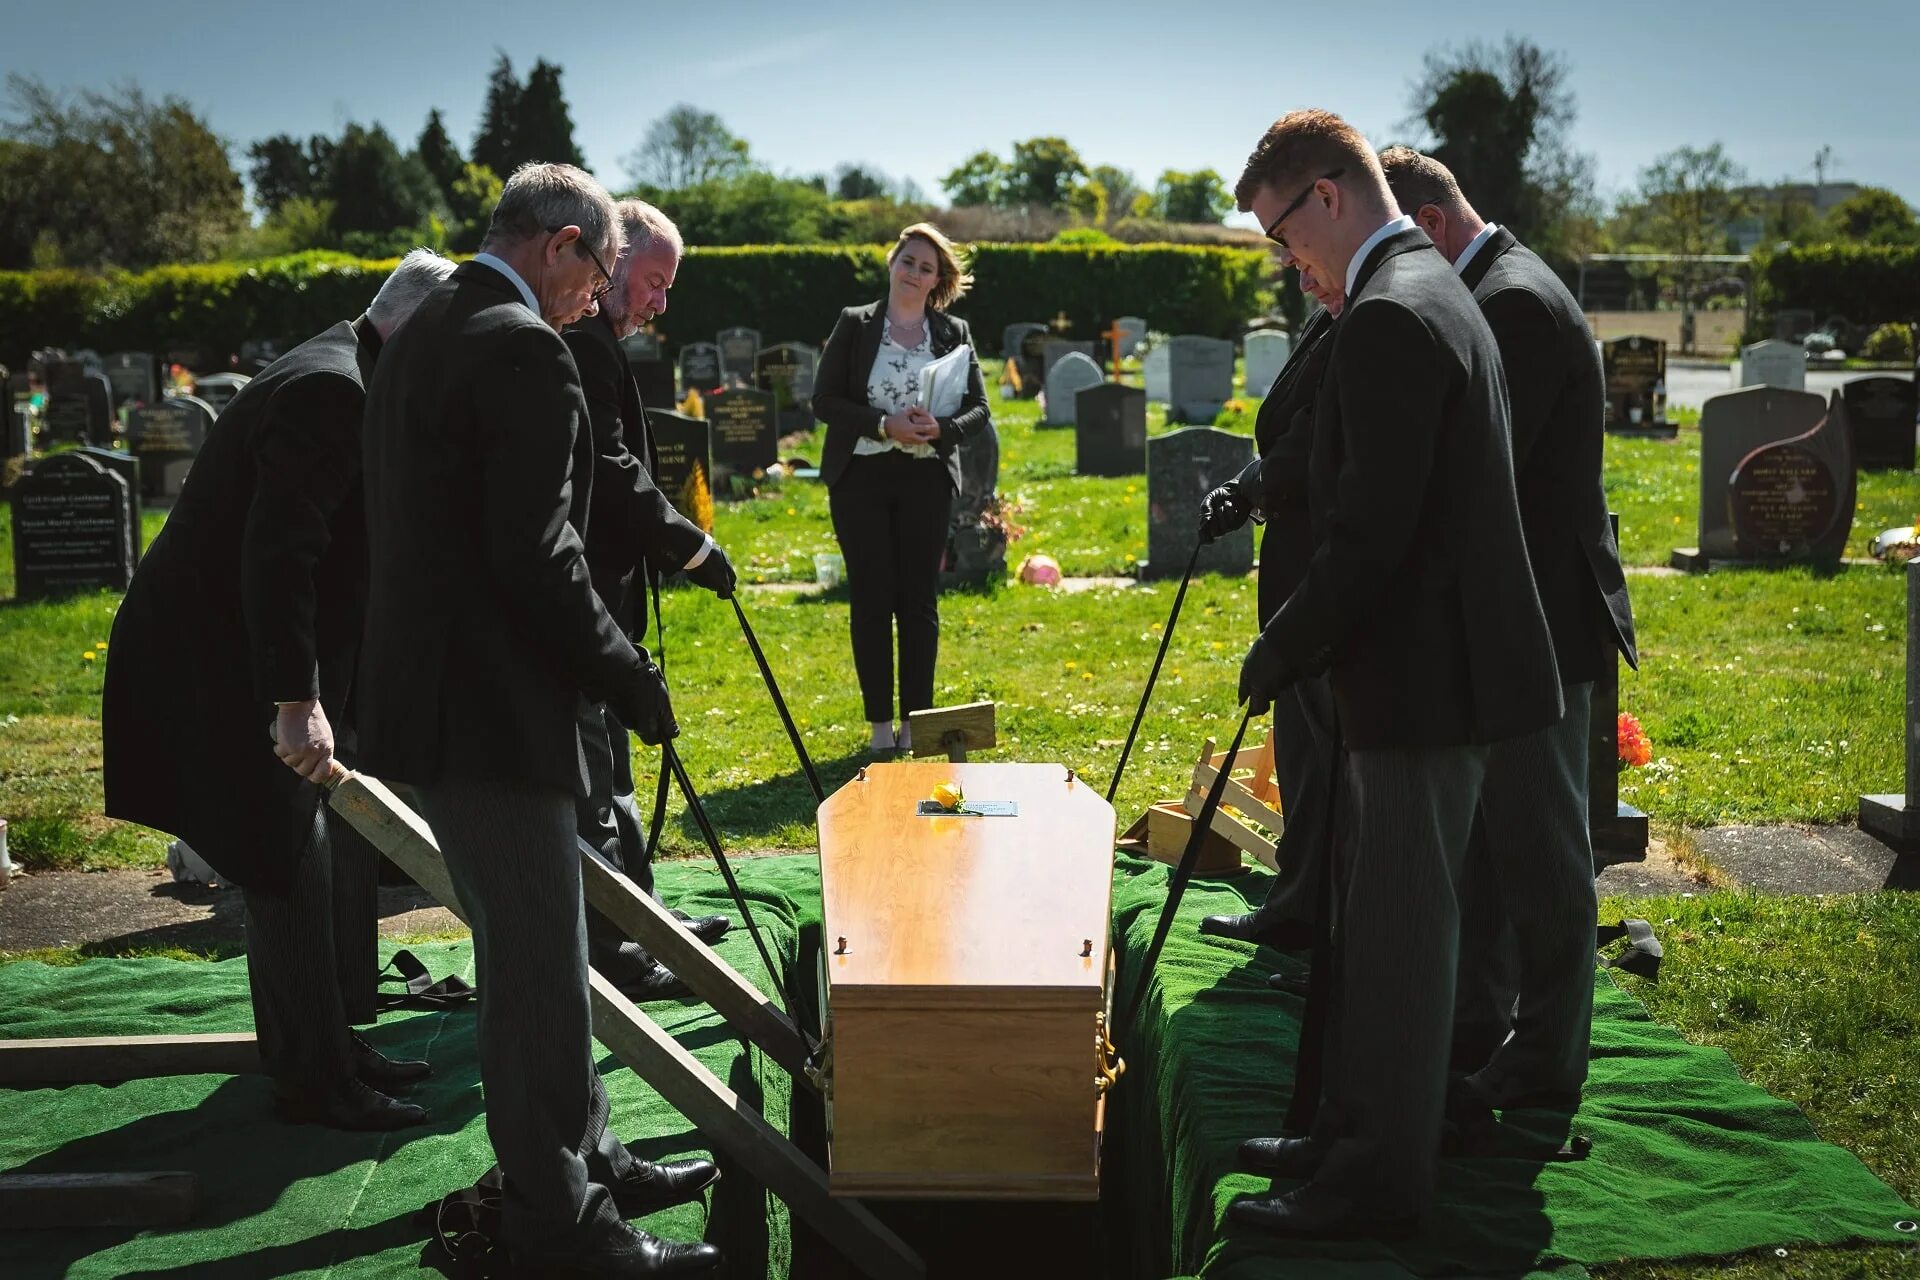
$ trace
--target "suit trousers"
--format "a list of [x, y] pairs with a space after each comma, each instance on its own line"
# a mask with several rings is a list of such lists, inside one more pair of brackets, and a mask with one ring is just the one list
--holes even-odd
[[595, 1219], [618, 1220], [607, 1186], [631, 1167], [631, 1156], [608, 1128], [609, 1103], [594, 1063], [581, 874], [574, 800], [568, 792], [532, 784], [449, 778], [415, 787], [420, 807], [441, 849], [452, 883], [473, 930], [479, 999], [478, 1044], [489, 1136], [505, 1179], [501, 1234], [513, 1242], [548, 1240], [590, 1232]]
[[845, 565], [850, 601], [851, 645], [867, 721], [893, 720], [893, 627], [898, 622], [900, 717], [932, 707], [939, 624], [939, 576], [946, 545], [954, 489], [945, 463], [937, 457], [919, 458], [891, 449], [879, 454], [855, 455], [829, 493], [830, 512]]
[[1476, 838], [1470, 847], [1462, 905], [1462, 951], [1456, 1000], [1455, 1067], [1476, 1074], [1474, 1082], [1495, 1100], [1541, 1091], [1578, 1093], [1589, 1066], [1597, 904], [1588, 809], [1591, 682], [1564, 686], [1565, 716], [1551, 727], [1491, 746]]
[[1275, 856], [1280, 871], [1256, 913], [1266, 924], [1291, 924], [1310, 928], [1315, 918], [1321, 884], [1329, 869], [1329, 782], [1335, 770], [1338, 748], [1331, 691], [1324, 676], [1302, 677], [1273, 700], [1273, 741], [1276, 784], [1280, 792], [1284, 828]]
[[275, 1080], [325, 1090], [345, 1083], [352, 1073], [349, 1024], [373, 1022], [377, 972], [378, 852], [347, 823], [332, 820], [314, 784], [296, 780], [297, 794], [290, 796], [289, 815], [297, 851], [285, 893], [243, 887], [250, 994], [263, 1069]]
[[1445, 1108], [1459, 925], [1457, 890], [1486, 767], [1486, 747], [1348, 751], [1338, 812], [1336, 985], [1328, 1031], [1325, 1093], [1315, 1121], [1315, 1134], [1327, 1143], [1327, 1157], [1313, 1182], [1365, 1204], [1390, 1206], [1394, 1212], [1419, 1212], [1432, 1197]]
[[[588, 794], [575, 798], [577, 836], [614, 868], [623, 872], [644, 892], [658, 900], [643, 819], [634, 792], [629, 732], [613, 710], [603, 704], [583, 704], [579, 724], [582, 754], [587, 766]], [[603, 959], [629, 941], [625, 933], [590, 905], [587, 909], [587, 931], [590, 960]]]

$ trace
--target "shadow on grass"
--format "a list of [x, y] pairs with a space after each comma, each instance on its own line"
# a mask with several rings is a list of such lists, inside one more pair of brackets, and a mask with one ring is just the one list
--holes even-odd
[[[699, 798], [723, 839], [776, 829], [793, 820], [796, 814], [812, 814], [817, 803], [797, 762], [789, 771], [738, 786], [702, 791]], [[828, 796], [852, 779], [872, 758], [864, 750], [813, 762], [823, 790]], [[675, 826], [683, 839], [704, 850], [704, 842], [690, 814], [682, 811]]]

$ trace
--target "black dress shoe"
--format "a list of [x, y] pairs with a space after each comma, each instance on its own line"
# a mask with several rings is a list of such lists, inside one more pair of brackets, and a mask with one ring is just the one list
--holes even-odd
[[1203, 936], [1217, 936], [1252, 942], [1282, 950], [1299, 950], [1311, 948], [1313, 941], [1312, 926], [1300, 922], [1262, 918], [1258, 912], [1236, 915], [1213, 915], [1203, 918], [1199, 930]]
[[372, 1088], [356, 1077], [331, 1090], [288, 1084], [276, 1085], [275, 1109], [281, 1118], [291, 1123], [312, 1123], [349, 1131], [386, 1131], [409, 1127], [426, 1122], [430, 1115], [424, 1108], [394, 1099]]
[[685, 983], [636, 944], [626, 942], [615, 952], [593, 958], [591, 965], [627, 997], [638, 1004], [655, 1000], [684, 998], [693, 995]]
[[602, 1227], [587, 1240], [507, 1246], [510, 1261], [529, 1274], [547, 1276], [628, 1277], [656, 1277], [710, 1275], [723, 1263], [720, 1249], [703, 1242], [686, 1243], [663, 1240], [621, 1223], [617, 1231]]
[[707, 1188], [719, 1180], [721, 1173], [712, 1161], [698, 1158], [667, 1162], [651, 1162], [636, 1159], [626, 1176], [610, 1186], [615, 1204], [624, 1218], [640, 1217], [660, 1209], [694, 1200]]
[[1298, 1179], [1309, 1178], [1318, 1170], [1326, 1155], [1325, 1145], [1311, 1138], [1259, 1137], [1242, 1141], [1239, 1150], [1240, 1168], [1281, 1178]]
[[732, 922], [728, 916], [716, 914], [699, 917], [692, 917], [683, 912], [677, 910], [673, 912], [687, 930], [704, 943], [710, 945], [726, 934], [731, 927]]
[[416, 1082], [429, 1076], [432, 1071], [430, 1064], [423, 1060], [389, 1059], [356, 1032], [350, 1032], [353, 1071], [360, 1081], [382, 1091]]
[[1401, 1239], [1414, 1233], [1418, 1226], [1417, 1215], [1389, 1216], [1367, 1210], [1345, 1197], [1310, 1185], [1271, 1198], [1242, 1198], [1229, 1205], [1228, 1220], [1281, 1235], [1325, 1239]]
[[1276, 972], [1268, 976], [1266, 981], [1270, 989], [1280, 992], [1305, 998], [1309, 993], [1310, 985], [1308, 976]]

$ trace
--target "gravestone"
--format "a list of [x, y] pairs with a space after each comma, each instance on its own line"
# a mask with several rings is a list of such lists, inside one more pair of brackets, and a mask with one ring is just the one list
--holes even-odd
[[1113, 325], [1121, 334], [1119, 342], [1119, 354], [1123, 359], [1131, 357], [1135, 352], [1148, 331], [1147, 323], [1144, 318], [1136, 316], [1122, 316], [1114, 320]]
[[1179, 335], [1169, 341], [1168, 391], [1168, 422], [1211, 424], [1233, 394], [1234, 353], [1231, 341], [1196, 335]]
[[1101, 371], [1090, 355], [1077, 351], [1071, 351], [1064, 354], [1052, 367], [1045, 380], [1045, 410], [1040, 426], [1071, 426], [1076, 422], [1077, 396], [1081, 391], [1100, 385], [1104, 379]]
[[711, 477], [713, 464], [711, 429], [706, 421], [673, 411], [648, 409], [646, 415], [655, 448], [654, 481], [679, 513], [711, 534], [713, 526]]
[[1091, 341], [1048, 338], [1041, 347], [1041, 381], [1043, 386], [1047, 384], [1056, 365], [1069, 354], [1078, 353], [1084, 355], [1095, 364], [1096, 369], [1100, 368], [1095, 352], [1095, 344]]
[[1605, 429], [1617, 435], [1671, 439], [1677, 435], [1677, 424], [1666, 422], [1666, 344], [1658, 338], [1635, 335], [1610, 340], [1602, 344], [1602, 358], [1606, 395]]
[[1774, 340], [1765, 340], [1742, 348], [1739, 372], [1740, 387], [1765, 386], [1804, 391], [1806, 380], [1806, 356], [1804, 348], [1796, 344]]
[[1836, 393], [1831, 409], [1818, 395], [1772, 387], [1751, 387], [1707, 399], [1701, 418], [1700, 494], [1698, 545], [1674, 550], [1673, 567], [1697, 573], [1717, 562], [1838, 564], [1854, 514], [1854, 466], [1842, 402]]
[[663, 358], [664, 353], [661, 339], [655, 334], [643, 329], [634, 332], [621, 339], [619, 344], [629, 363], [645, 360], [658, 360]]
[[719, 385], [734, 387], [752, 387], [754, 375], [754, 362], [760, 348], [760, 335], [758, 331], [743, 327], [735, 327], [720, 331], [717, 337], [718, 356], [721, 376]]
[[124, 352], [107, 356], [103, 362], [104, 371], [112, 390], [115, 409], [125, 404], [151, 404], [159, 398], [160, 390], [158, 365], [152, 354], [145, 352]]
[[81, 445], [95, 442], [94, 416], [89, 396], [84, 390], [49, 391], [43, 404], [41, 415], [41, 429], [45, 445], [49, 447], [59, 444]]
[[1026, 338], [1032, 333], [1046, 331], [1046, 325], [1036, 322], [1016, 322], [1006, 326], [1003, 330], [1002, 357], [1009, 359], [1015, 358], [1023, 351]]
[[1896, 794], [1863, 794], [1859, 796], [1859, 828], [1906, 854], [1920, 846], [1920, 556], [1906, 564], [1905, 720], [1904, 792]]
[[1856, 463], [1861, 470], [1914, 470], [1917, 415], [1920, 410], [1920, 386], [1908, 379], [1881, 375], [1857, 378], [1842, 385], [1841, 392]]
[[673, 364], [665, 359], [660, 339], [655, 335], [641, 330], [620, 341], [630, 374], [634, 377], [642, 404], [669, 407], [677, 403]]
[[749, 476], [770, 466], [778, 459], [777, 446], [778, 434], [773, 395], [756, 389], [728, 387], [717, 392], [706, 401], [707, 421], [712, 431], [713, 482], [716, 495], [729, 497], [733, 487], [727, 482], [734, 476]]
[[1168, 392], [1170, 361], [1170, 353], [1167, 345], [1163, 343], [1151, 349], [1142, 361], [1143, 381], [1148, 403], [1168, 404]]
[[1802, 343], [1807, 334], [1815, 328], [1816, 318], [1813, 310], [1801, 309], [1788, 309], [1777, 312], [1774, 317], [1772, 337], [1777, 340], [1798, 345]]
[[170, 501], [179, 495], [192, 464], [215, 420], [211, 407], [197, 397], [175, 396], [130, 412], [128, 426], [128, 451], [140, 461], [142, 497], [151, 500]]
[[196, 377], [194, 396], [208, 405], [216, 417], [221, 413], [242, 388], [250, 382], [252, 378], [242, 374], [225, 373]]
[[697, 390], [704, 396], [721, 384], [719, 349], [714, 343], [694, 343], [681, 348], [679, 363], [680, 386], [687, 391]]
[[105, 588], [124, 591], [132, 578], [134, 555], [128, 532], [132, 499], [125, 478], [82, 451], [71, 451], [40, 460], [15, 488], [11, 501], [16, 598], [22, 602]]
[[976, 585], [1004, 577], [1007, 540], [1004, 522], [1000, 520], [997, 493], [999, 439], [990, 419], [981, 430], [971, 434], [957, 450], [962, 478], [955, 498], [940, 579], [942, 590]]
[[240, 372], [249, 377], [255, 376], [264, 371], [285, 352], [279, 343], [273, 340], [250, 339], [242, 342], [239, 350]]
[[1104, 383], [1078, 392], [1076, 415], [1076, 474], [1088, 476], [1123, 476], [1143, 474], [1146, 468], [1146, 395], [1142, 389], [1113, 383]]
[[[1253, 439], [1202, 425], [1150, 438], [1146, 445], [1148, 520], [1147, 560], [1141, 567], [1142, 578], [1179, 577], [1193, 552], [1198, 533], [1201, 501], [1208, 492], [1238, 475], [1253, 459]], [[1252, 570], [1254, 554], [1253, 532], [1249, 524], [1200, 548], [1195, 571], [1244, 575]]]
[[[1591, 689], [1589, 705], [1588, 817], [1591, 847], [1596, 867], [1617, 862], [1644, 860], [1649, 844], [1649, 817], [1644, 811], [1619, 799], [1618, 734], [1619, 700], [1619, 654], [1611, 646]], [[1616, 546], [1618, 542], [1619, 515], [1608, 513]]]
[[1248, 395], [1263, 398], [1268, 394], [1290, 357], [1292, 346], [1291, 338], [1285, 333], [1275, 330], [1261, 330], [1247, 333], [1244, 340], [1245, 360], [1245, 387]]
[[76, 451], [80, 454], [94, 459], [107, 469], [118, 475], [126, 482], [130, 496], [128, 527], [128, 542], [131, 550], [133, 562], [136, 568], [143, 551], [142, 498], [141, 466], [139, 460], [131, 454], [122, 450], [90, 446]]
[[755, 359], [755, 378], [757, 386], [773, 395], [778, 435], [782, 436], [811, 429], [814, 422], [811, 404], [820, 351], [810, 345], [796, 343], [782, 343], [762, 350]]
[[[1047, 333], [1046, 326], [1035, 322], [1018, 322], [1004, 327], [1002, 353], [1008, 365], [1007, 381], [1013, 385], [1017, 398], [1032, 399], [1041, 388], [1039, 353], [1044, 344]], [[1029, 353], [1029, 343], [1034, 345]]]

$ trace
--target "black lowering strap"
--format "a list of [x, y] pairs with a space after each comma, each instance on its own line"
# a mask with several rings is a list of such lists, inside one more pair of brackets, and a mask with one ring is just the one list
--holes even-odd
[[736, 617], [791, 742], [807, 781], [818, 803], [824, 802], [825, 795], [813, 763], [781, 693], [764, 652], [751, 627], [740, 603], [738, 589], [730, 598]]
[[1197, 566], [1197, 560], [1205, 539], [1196, 537], [1194, 548], [1180, 582], [1160, 644], [1106, 795], [1107, 803], [1112, 803], [1122, 778], [1159, 674], [1162, 668], [1187, 591]]

